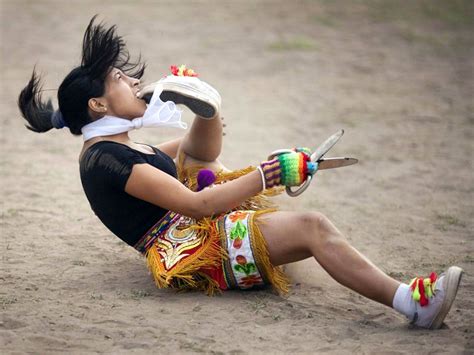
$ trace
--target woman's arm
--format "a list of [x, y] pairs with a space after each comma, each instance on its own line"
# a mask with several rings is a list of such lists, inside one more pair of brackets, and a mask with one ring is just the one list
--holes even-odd
[[184, 137], [181, 137], [176, 139], [162, 143], [156, 146], [157, 148], [169, 156], [173, 159], [175, 159], [177, 155], [178, 148]]
[[125, 187], [125, 191], [130, 195], [166, 209], [197, 219], [228, 211], [236, 207], [246, 200], [260, 192], [263, 188], [261, 176], [257, 170], [231, 181], [197, 192], [191, 191], [180, 182], [171, 176], [148, 164], [135, 164]]

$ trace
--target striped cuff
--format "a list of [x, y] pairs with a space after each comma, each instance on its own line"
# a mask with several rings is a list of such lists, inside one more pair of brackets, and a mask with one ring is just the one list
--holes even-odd
[[267, 189], [281, 184], [281, 168], [280, 163], [278, 158], [268, 161], [262, 162], [260, 166], [263, 173], [264, 178], [265, 182], [265, 186]]

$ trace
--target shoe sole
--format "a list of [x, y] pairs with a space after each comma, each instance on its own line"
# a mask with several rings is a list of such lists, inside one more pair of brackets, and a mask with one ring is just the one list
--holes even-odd
[[184, 95], [184, 94], [177, 92], [164, 90], [160, 95], [160, 99], [165, 102], [168, 101], [172, 101], [176, 104], [182, 104], [188, 107], [192, 112], [201, 117], [209, 119], [214, 117], [216, 115], [216, 111], [214, 107], [209, 103], [202, 99]]
[[[197, 115], [205, 119], [213, 119], [219, 112], [221, 99], [217, 91], [210, 86], [207, 87], [208, 93], [204, 95], [200, 90], [179, 82], [166, 82], [166, 78], [165, 81], [159, 81], [157, 85], [161, 86], [161, 90], [160, 99], [163, 101], [171, 101], [177, 104], [182, 104], [186, 106]], [[152, 91], [141, 98], [149, 105], [153, 93]]]
[[457, 293], [462, 276], [463, 270], [456, 266], [452, 266], [447, 270], [446, 275], [444, 279], [444, 284], [445, 296], [440, 310], [430, 326], [429, 329], [438, 329], [441, 327], [446, 316], [449, 312]]
[[[170, 100], [176, 104], [182, 104], [186, 106], [193, 112], [197, 115], [203, 118], [208, 119], [212, 119], [216, 115], [216, 111], [214, 107], [206, 101], [193, 97], [185, 95], [174, 91], [164, 90], [160, 95], [160, 99], [165, 102]], [[150, 93], [143, 96], [142, 99], [149, 105], [153, 93]]]

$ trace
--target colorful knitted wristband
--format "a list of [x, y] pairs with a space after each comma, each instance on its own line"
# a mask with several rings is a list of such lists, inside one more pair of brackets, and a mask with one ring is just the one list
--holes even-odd
[[310, 160], [309, 155], [301, 152], [297, 153], [287, 153], [278, 155], [275, 159], [262, 162], [260, 166], [264, 176], [266, 188], [271, 188], [278, 185], [291, 186], [299, 186], [305, 181], [309, 172], [307, 163]]

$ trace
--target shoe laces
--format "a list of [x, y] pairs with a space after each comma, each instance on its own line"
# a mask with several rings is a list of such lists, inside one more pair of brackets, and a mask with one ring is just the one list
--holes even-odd
[[435, 285], [438, 278], [437, 274], [433, 271], [428, 278], [417, 277], [411, 280], [410, 284], [410, 288], [412, 291], [412, 298], [415, 302], [419, 302], [420, 306], [424, 307], [429, 305], [429, 298], [433, 297], [435, 293]]

